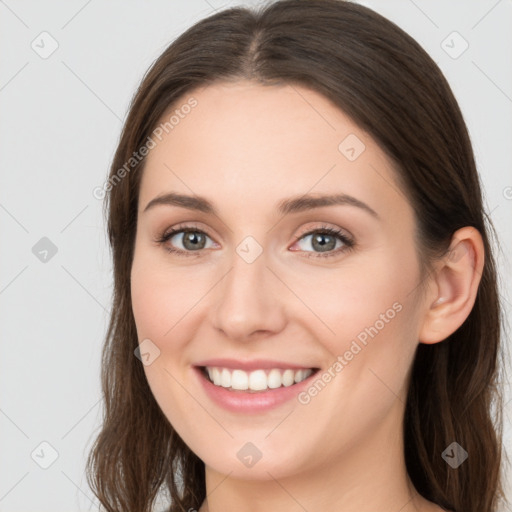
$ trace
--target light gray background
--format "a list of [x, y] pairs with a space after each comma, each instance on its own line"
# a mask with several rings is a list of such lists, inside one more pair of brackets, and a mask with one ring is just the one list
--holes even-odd
[[[1, 332], [0, 395], [0, 512], [96, 510], [97, 503], [85, 481], [84, 461], [100, 419], [99, 360], [110, 307], [112, 273], [100, 203], [91, 192], [104, 182], [131, 96], [149, 65], [174, 38], [196, 21], [223, 7], [240, 3], [209, 0], [145, 2], [141, 0], [20, 2], [0, 0], [0, 35], [3, 52], [0, 73], [0, 227], [0, 317]], [[455, 1], [437, 0], [377, 0], [363, 2], [397, 23], [420, 42], [442, 69], [454, 90], [469, 127], [486, 195], [486, 206], [500, 234], [503, 252], [499, 259], [503, 282], [511, 281], [512, 215], [512, 65], [512, 2], [508, 0]], [[58, 250], [43, 263], [31, 250], [43, 236], [48, 237]], [[39, 35], [46, 30], [59, 46], [47, 59], [36, 53], [51, 49], [51, 38]], [[511, 401], [507, 405], [506, 446], [511, 447]], [[510, 289], [503, 289], [503, 300], [510, 319]], [[464, 53], [453, 59], [465, 44], [455, 31], [470, 45]], [[45, 470], [39, 464], [50, 464], [54, 449], [59, 457]]]

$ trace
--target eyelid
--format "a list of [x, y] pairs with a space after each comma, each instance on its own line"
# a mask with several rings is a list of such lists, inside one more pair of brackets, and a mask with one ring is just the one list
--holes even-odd
[[207, 230], [200, 227], [193, 222], [191, 223], [183, 222], [169, 228], [165, 229], [160, 238], [165, 238], [172, 233], [176, 234], [176, 232], [180, 231], [195, 231], [203, 233], [212, 238], [209, 234]]
[[293, 245], [305, 237], [318, 233], [322, 233], [336, 238], [342, 242], [343, 247], [324, 252], [304, 251], [297, 250], [296, 252], [305, 253], [303, 257], [323, 260], [323, 259], [331, 257], [336, 258], [355, 249], [356, 243], [354, 237], [342, 228], [334, 227], [324, 224], [320, 225], [322, 226], [311, 227], [303, 232], [295, 238]]
[[352, 242], [355, 242], [352, 236], [349, 232], [342, 228], [336, 226], [332, 226], [328, 224], [322, 223], [320, 226], [316, 225], [312, 227], [305, 228], [301, 230], [300, 234], [295, 236], [295, 242], [305, 236], [313, 233], [325, 231], [330, 232], [334, 235], [335, 234], [338, 236], [344, 235], [342, 236]]
[[[303, 229], [300, 234], [295, 236], [292, 246], [306, 236], [312, 235], [316, 233], [323, 233], [337, 238], [343, 242], [344, 246], [335, 250], [326, 251], [325, 253], [312, 251], [305, 251], [297, 250], [292, 252], [305, 252], [307, 258], [325, 258], [333, 256], [338, 256], [353, 249], [355, 245], [355, 241], [352, 235], [342, 228], [331, 226], [323, 223], [322, 225]], [[193, 232], [197, 232], [205, 235], [211, 239], [215, 245], [217, 244], [209, 234], [208, 231], [197, 226], [193, 223], [184, 222], [165, 230], [155, 241], [158, 245], [163, 245], [171, 238], [180, 233]], [[196, 251], [188, 251], [180, 249], [166, 247], [167, 252], [185, 256], [200, 257], [206, 249], [200, 249]]]
[[[173, 237], [178, 234], [189, 232], [197, 232], [205, 235], [212, 240], [214, 244], [217, 244], [210, 235], [207, 230], [199, 227], [194, 224], [196, 223], [190, 223], [184, 222], [171, 227], [164, 230], [162, 234], [157, 236], [154, 241], [159, 245], [165, 244], [167, 242]], [[202, 249], [197, 251], [184, 251], [181, 249], [172, 249], [167, 248], [168, 252], [182, 253], [193, 256], [198, 256], [200, 252], [204, 251], [206, 249]]]

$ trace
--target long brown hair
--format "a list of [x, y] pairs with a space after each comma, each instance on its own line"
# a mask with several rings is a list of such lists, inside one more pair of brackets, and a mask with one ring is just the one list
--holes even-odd
[[[178, 100], [192, 94], [194, 88], [220, 81], [252, 80], [261, 84], [299, 84], [326, 96], [372, 136], [396, 166], [402, 189], [414, 209], [417, 223], [417, 250], [423, 269], [428, 272], [436, 257], [446, 254], [452, 234], [461, 227], [474, 226], [482, 235], [485, 251], [485, 263], [474, 307], [463, 325], [445, 341], [431, 345], [419, 344], [413, 364], [403, 426], [406, 463], [409, 475], [419, 494], [444, 508], [458, 512], [494, 512], [504, 497], [502, 487], [502, 396], [500, 390], [500, 334], [502, 330], [496, 268], [488, 236], [495, 231], [483, 208], [481, 190], [469, 135], [456, 99], [441, 71], [417, 42], [392, 22], [364, 6], [340, 0], [280, 0], [253, 10], [241, 7], [226, 9], [198, 22], [175, 40], [152, 65], [134, 96], [110, 171], [105, 207], [108, 218], [108, 234], [113, 256], [114, 282], [113, 308], [102, 354], [103, 424], [87, 460], [87, 478], [91, 488], [107, 511], [148, 512], [161, 491], [170, 493], [170, 512], [198, 509], [206, 495], [204, 463], [185, 445], [161, 411], [150, 390], [141, 361], [133, 355], [138, 343], [130, 295], [130, 274], [135, 240], [139, 187], [145, 159], [132, 163], [132, 154], [145, 145], [161, 118]], [[456, 469], [447, 464], [441, 454], [455, 440], [469, 453], [469, 459]]]

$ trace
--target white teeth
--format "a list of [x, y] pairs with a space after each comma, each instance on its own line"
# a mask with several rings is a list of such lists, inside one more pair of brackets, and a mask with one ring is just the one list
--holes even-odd
[[269, 388], [273, 389], [281, 387], [282, 383], [281, 374], [280, 370], [276, 369], [272, 369], [269, 373], [267, 377], [267, 384]]
[[267, 377], [264, 370], [257, 370], [250, 373], [248, 381], [248, 387], [252, 390], [263, 390], [267, 388]]
[[290, 386], [295, 383], [294, 376], [295, 374], [293, 370], [289, 369], [287, 369], [283, 374], [282, 378], [283, 384], [286, 387]]
[[211, 367], [206, 367], [207, 372], [211, 381], [215, 385], [234, 390], [240, 390], [261, 391], [269, 389], [275, 389], [282, 386], [287, 387], [304, 380], [313, 373], [313, 369], [301, 369], [297, 370], [289, 369], [284, 370], [278, 369], [265, 370], [260, 369], [248, 372], [238, 369], [233, 370], [225, 368]]
[[239, 390], [247, 390], [249, 387], [249, 378], [248, 374], [244, 371], [240, 370], [233, 370], [231, 377], [231, 385], [232, 389]]
[[231, 375], [230, 371], [224, 368], [221, 373], [221, 380], [220, 385], [223, 387], [231, 387]]
[[[210, 375], [210, 377], [214, 384], [216, 385], [220, 385], [221, 383], [221, 373], [219, 369], [218, 368], [214, 368], [211, 370], [213, 375], [213, 378], [211, 374]], [[209, 371], [210, 372], [210, 368]]]

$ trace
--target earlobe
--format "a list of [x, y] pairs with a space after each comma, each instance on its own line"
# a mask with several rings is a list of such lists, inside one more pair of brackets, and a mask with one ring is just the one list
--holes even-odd
[[453, 235], [448, 254], [440, 261], [434, 274], [430, 277], [432, 293], [427, 299], [427, 304], [418, 338], [421, 343], [431, 344], [443, 341], [460, 327], [469, 315], [474, 305], [484, 265], [484, 248], [482, 238], [478, 230], [472, 227], [465, 227], [456, 231]]

